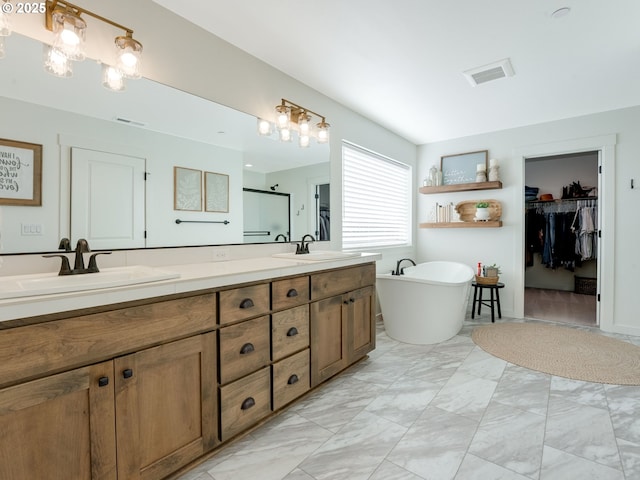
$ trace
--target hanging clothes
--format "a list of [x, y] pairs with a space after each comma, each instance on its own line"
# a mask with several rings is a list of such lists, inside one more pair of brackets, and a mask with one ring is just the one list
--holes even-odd
[[590, 260], [597, 258], [597, 234], [598, 228], [597, 207], [594, 200], [578, 201], [577, 209], [571, 227], [576, 236], [575, 247], [575, 252], [583, 261]]

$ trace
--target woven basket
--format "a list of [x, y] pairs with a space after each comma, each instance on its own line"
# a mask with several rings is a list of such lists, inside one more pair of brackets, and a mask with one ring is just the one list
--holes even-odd
[[492, 277], [485, 277], [476, 275], [475, 278], [477, 284], [484, 285], [494, 285], [498, 283], [499, 278], [498, 276]]

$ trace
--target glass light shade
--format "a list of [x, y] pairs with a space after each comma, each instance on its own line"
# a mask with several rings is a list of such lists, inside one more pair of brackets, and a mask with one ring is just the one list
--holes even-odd
[[141, 61], [142, 45], [130, 36], [119, 36], [115, 38], [116, 50], [116, 67], [122, 72], [125, 77], [137, 79], [141, 77], [141, 68], [140, 70]]
[[317, 142], [320, 143], [328, 143], [329, 139], [329, 129], [330, 125], [324, 121], [317, 124]]
[[288, 128], [284, 128], [279, 130], [279, 137], [282, 142], [290, 142], [291, 140], [291, 132]]
[[276, 119], [276, 125], [278, 129], [289, 129], [290, 123], [290, 112], [288, 108], [282, 105], [276, 107], [277, 116]]
[[102, 85], [107, 89], [113, 91], [123, 91], [125, 88], [125, 82], [123, 74], [116, 68], [112, 66], [104, 64], [103, 66], [102, 79]]
[[307, 135], [302, 135], [302, 133], [299, 137], [299, 147], [304, 148], [305, 148], [309, 147], [310, 143], [310, 137]]
[[74, 13], [69, 11], [54, 11], [52, 18], [53, 24], [53, 31], [55, 35], [53, 47], [64, 53], [69, 60], [77, 61], [81, 61], [85, 59], [85, 40], [86, 24], [83, 19]]
[[259, 118], [257, 120], [258, 131], [259, 135], [263, 136], [267, 136], [271, 135], [272, 131], [272, 126], [270, 122], [266, 120]]
[[309, 115], [308, 115], [304, 113], [300, 114], [298, 122], [299, 132], [301, 136], [309, 136], [310, 132]]
[[43, 55], [44, 53], [44, 68], [46, 72], [58, 77], [72, 77], [72, 63], [64, 53], [58, 49], [44, 44]]
[[4, 9], [9, 7], [5, 7], [5, 3], [0, 0], [1, 4], [0, 6], [4, 8], [0, 13], [0, 37], [4, 37], [10, 35], [12, 31], [11, 22], [11, 17], [9, 13], [5, 13]]

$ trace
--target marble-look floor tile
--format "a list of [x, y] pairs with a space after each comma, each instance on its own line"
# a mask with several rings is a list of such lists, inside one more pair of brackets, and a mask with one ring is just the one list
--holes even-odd
[[298, 467], [318, 480], [330, 479], [335, 480], [365, 480], [369, 478], [386, 456], [402, 437], [406, 433], [407, 429], [368, 412], [362, 412], [340, 431], [304, 460]]
[[316, 480], [311, 476], [309, 475], [305, 472], [299, 469], [296, 469], [285, 477], [284, 476], [283, 480]]
[[609, 467], [621, 470], [621, 462], [618, 452], [616, 440], [608, 410], [596, 408], [569, 401], [553, 393], [550, 397], [545, 440], [545, 445], [564, 451]]
[[370, 478], [368, 480], [422, 480], [423, 477], [419, 477], [412, 473], [388, 461], [383, 461]]
[[623, 386], [605, 385], [605, 391], [616, 437], [635, 443], [640, 444], [640, 412], [640, 386]]
[[531, 480], [529, 478], [490, 462], [468, 453], [465, 458], [454, 480]]
[[387, 457], [389, 461], [421, 477], [442, 480], [453, 479], [463, 459], [478, 425], [474, 420], [433, 407], [428, 407], [421, 416], [400, 441]]
[[446, 354], [433, 351], [420, 362], [416, 364], [405, 372], [405, 375], [422, 380], [427, 382], [444, 385], [462, 364], [463, 358], [459, 359]]
[[541, 415], [546, 415], [547, 411], [549, 395], [549, 388], [551, 380], [551, 376], [547, 374], [531, 370], [512, 364], [508, 364], [495, 390], [492, 400], [507, 405]]
[[434, 345], [431, 351], [435, 353], [443, 353], [454, 357], [463, 360], [476, 346], [472, 339], [466, 336], [456, 335], [456, 336], [444, 342]]
[[627, 479], [640, 479], [640, 445], [620, 439], [617, 440], [617, 441], [623, 467], [623, 470]]
[[497, 382], [461, 373], [456, 372], [449, 380], [430, 404], [434, 406], [450, 412], [466, 416], [475, 420], [480, 420], [486, 408], [489, 403], [497, 385]]
[[537, 478], [542, 457], [542, 446], [544, 437], [546, 417], [504, 405], [496, 402], [491, 402], [469, 447], [469, 452], [481, 458], [528, 477]]
[[410, 427], [426, 408], [442, 387], [438, 385], [405, 376], [400, 378], [374, 400], [366, 407], [366, 411], [370, 412], [406, 427]]
[[624, 480], [624, 474], [620, 471], [553, 448], [545, 445], [544, 449], [540, 480], [567, 480], [571, 479], [582, 480]]
[[500, 379], [505, 369], [507, 362], [486, 352], [479, 347], [475, 347], [471, 352], [464, 360], [462, 364], [459, 368], [458, 372], [464, 373], [486, 379], [496, 381]]
[[552, 394], [560, 396], [568, 400], [581, 404], [599, 408], [607, 408], [607, 400], [603, 384], [569, 379], [553, 375], [551, 383], [550, 390]]
[[[216, 480], [237, 480], [237, 478], [259, 478], [263, 480], [281, 480], [333, 435], [332, 433], [305, 419], [296, 414], [288, 413], [277, 418], [263, 429], [261, 435], [243, 449], [207, 471]], [[300, 438], [304, 438], [304, 442], [300, 442]]]

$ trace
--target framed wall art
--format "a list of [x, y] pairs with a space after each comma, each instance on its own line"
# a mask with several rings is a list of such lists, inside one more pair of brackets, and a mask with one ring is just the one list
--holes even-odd
[[42, 145], [4, 139], [0, 139], [0, 205], [35, 206], [41, 206], [42, 166]]
[[212, 172], [205, 172], [205, 177], [204, 181], [205, 189], [205, 212], [229, 212], [229, 175]]
[[484, 170], [486, 173], [487, 165], [488, 150], [471, 152], [460, 154], [441, 156], [441, 168], [443, 181], [443, 185], [448, 185], [468, 183], [472, 183], [476, 181], [476, 175], [477, 169], [480, 164], [484, 165]]
[[193, 169], [174, 166], [174, 210], [198, 211], [202, 211], [202, 171]]

